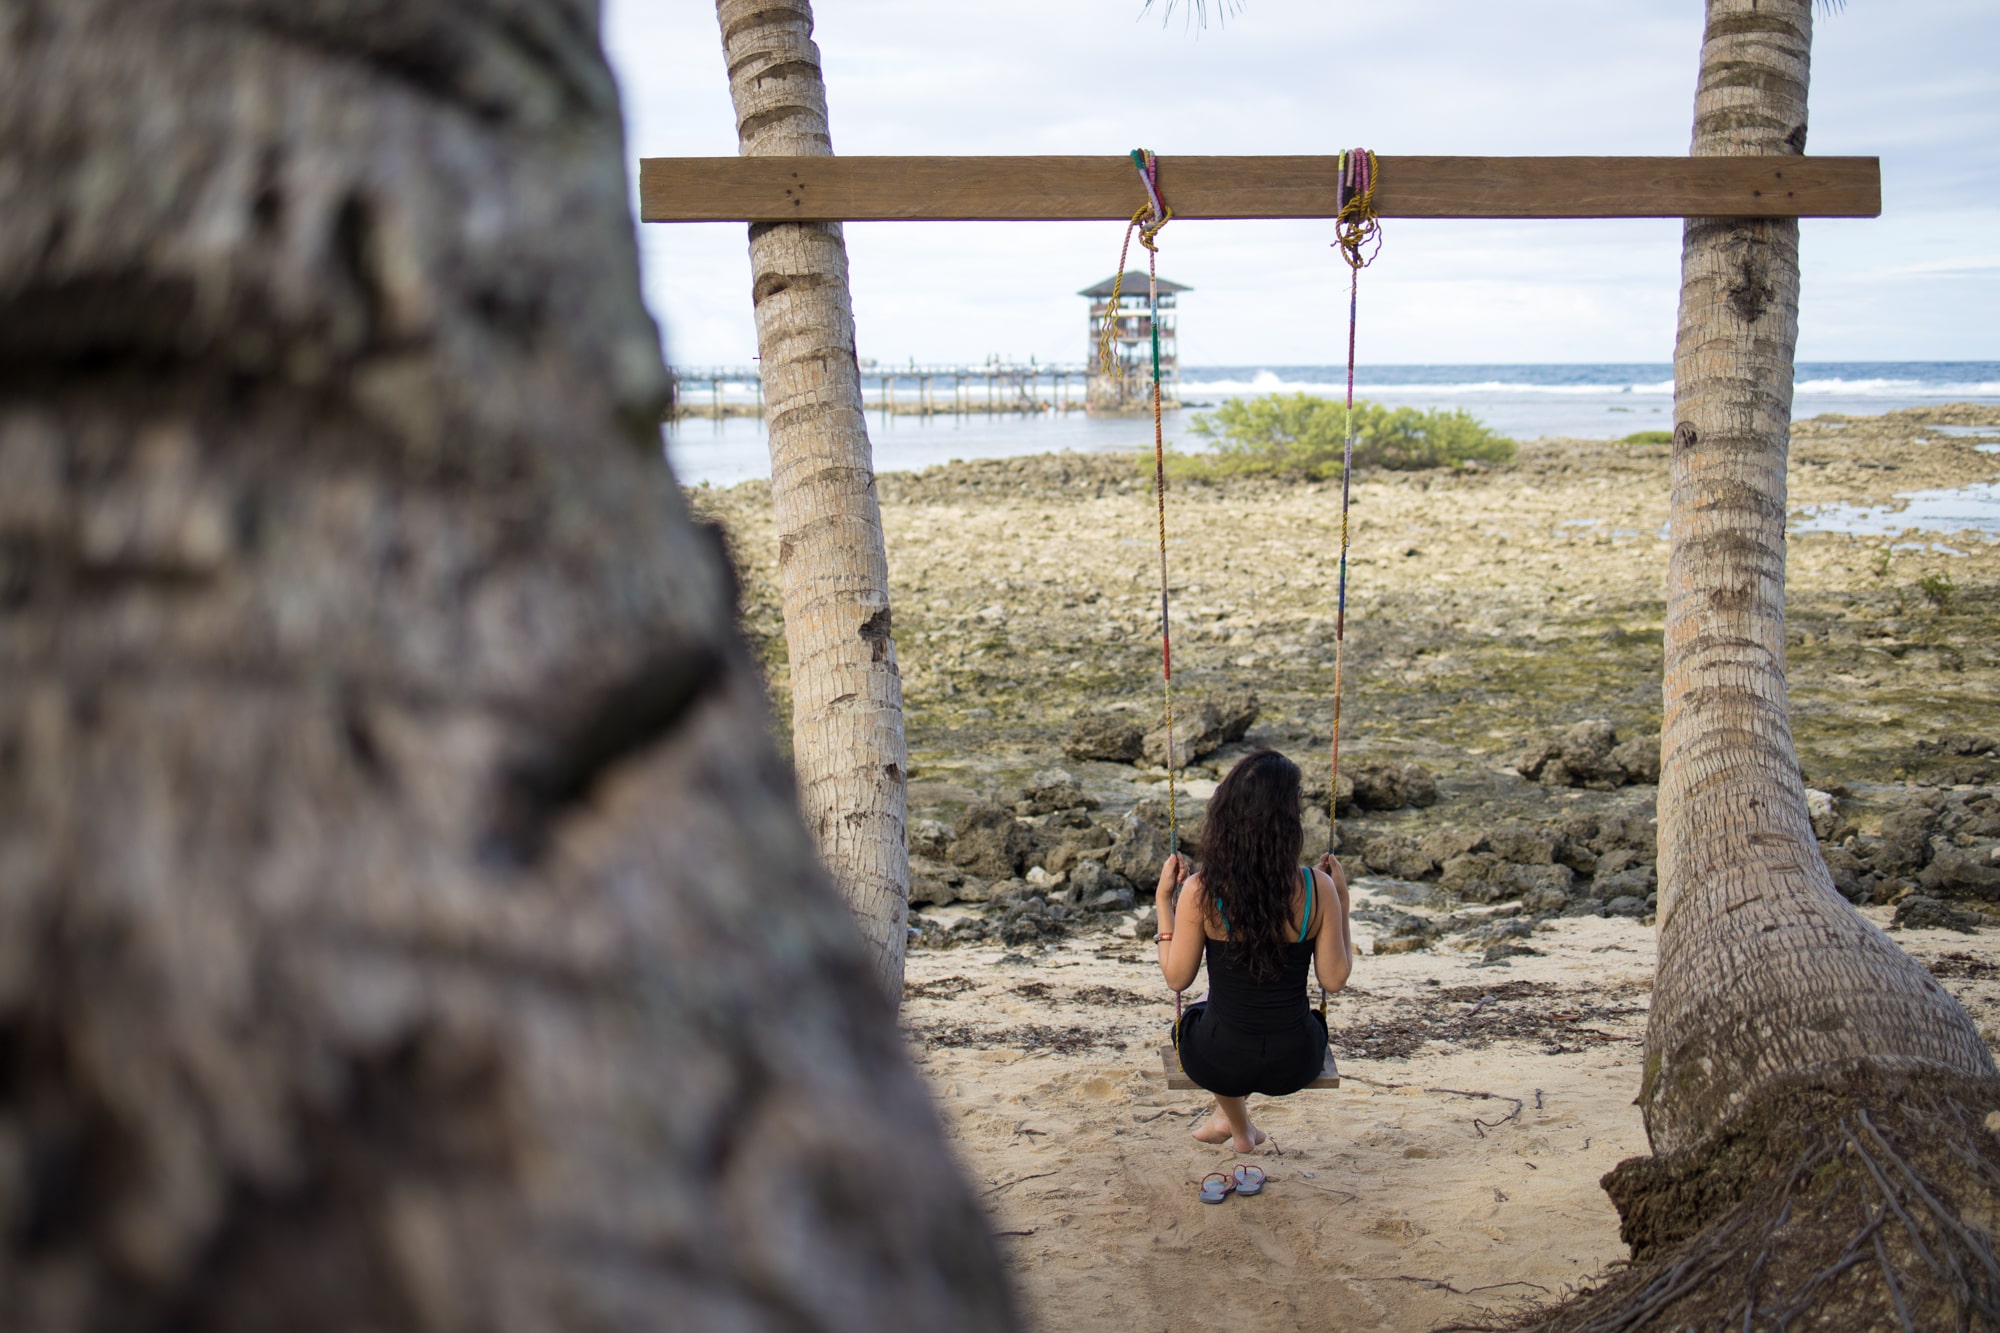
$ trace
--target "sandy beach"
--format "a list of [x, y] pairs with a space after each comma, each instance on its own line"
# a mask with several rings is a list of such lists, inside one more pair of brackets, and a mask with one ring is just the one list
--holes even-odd
[[[1344, 811], [1336, 837], [1356, 880], [1358, 964], [1330, 1013], [1344, 1086], [1252, 1106], [1271, 1136], [1262, 1195], [1201, 1205], [1195, 1182], [1235, 1157], [1187, 1137], [1207, 1098], [1166, 1089], [1157, 1052], [1172, 1012], [1142, 917], [1118, 889], [1157, 835], [1165, 773], [1155, 765], [1066, 755], [1080, 713], [1152, 725], [1158, 705], [1157, 565], [1149, 478], [1133, 458], [1069, 456], [973, 462], [881, 479], [911, 744], [912, 843], [929, 896], [908, 963], [904, 1026], [968, 1176], [986, 1200], [1033, 1322], [1043, 1329], [1429, 1328], [1554, 1298], [1622, 1259], [1616, 1216], [1597, 1178], [1647, 1143], [1634, 1101], [1652, 976], [1650, 787], [1639, 771], [1578, 786], [1524, 777], [1519, 757], [1595, 719], [1640, 747], [1658, 723], [1667, 449], [1539, 440], [1502, 468], [1357, 477], [1342, 767], [1414, 765], [1436, 785], [1435, 801]], [[1901, 928], [1895, 936], [1988, 1026], [2000, 1005], [1994, 906], [1958, 888], [1952, 867], [1990, 859], [2000, 827], [2000, 543], [1973, 535], [1812, 533], [1790, 542], [1790, 671], [1801, 768], [1825, 798], [1822, 852], [1879, 925], [1935, 894], [1960, 929]], [[1272, 744], [1325, 771], [1338, 514], [1335, 488], [1241, 482], [1174, 487], [1169, 513], [1178, 688], [1190, 700], [1254, 690], [1256, 720], [1184, 773], [1192, 803], [1248, 745]], [[1798, 423], [1790, 468], [1794, 509], [1995, 481], [2000, 409], [1961, 407]], [[744, 620], [782, 706], [786, 683], [765, 486], [690, 491], [697, 511], [724, 524], [745, 579]], [[1911, 826], [1924, 850], [1915, 869], [1891, 855]], [[1038, 797], [1057, 766], [1075, 782], [1070, 797]], [[1992, 437], [1938, 429], [1992, 425]]]

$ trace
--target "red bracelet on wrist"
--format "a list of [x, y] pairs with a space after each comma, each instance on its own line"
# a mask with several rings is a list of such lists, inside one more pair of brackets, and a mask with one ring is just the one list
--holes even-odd
[[1164, 933], [1156, 933], [1156, 942], [1171, 942], [1175, 936], [1170, 932]]

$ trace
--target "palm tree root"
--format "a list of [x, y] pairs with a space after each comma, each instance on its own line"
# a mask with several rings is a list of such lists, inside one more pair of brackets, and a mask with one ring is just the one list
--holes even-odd
[[1627, 1159], [1602, 1179], [1618, 1210], [1633, 1258], [1592, 1290], [1506, 1324], [1563, 1333], [1609, 1333], [1653, 1327], [1762, 1330], [1820, 1327], [1904, 1329], [2000, 1328], [2000, 1269], [1995, 1233], [2000, 1226], [2000, 1137], [1985, 1122], [2000, 1106], [2000, 1082], [1898, 1077], [1860, 1069], [1840, 1079], [1764, 1090], [1718, 1134], [1699, 1146], [1661, 1157]]

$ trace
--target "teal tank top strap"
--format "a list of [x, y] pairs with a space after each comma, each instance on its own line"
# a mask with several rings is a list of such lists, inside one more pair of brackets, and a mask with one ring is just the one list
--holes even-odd
[[1305, 881], [1305, 905], [1298, 942], [1302, 943], [1306, 941], [1313, 911], [1313, 897], [1315, 878], [1310, 867], [1302, 867], [1301, 871]]
[[1214, 900], [1217, 913], [1221, 920], [1226, 936], [1231, 929], [1221, 897], [1217, 895]]

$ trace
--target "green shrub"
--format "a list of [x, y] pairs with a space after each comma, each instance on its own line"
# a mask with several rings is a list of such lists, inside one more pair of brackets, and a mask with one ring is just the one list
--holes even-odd
[[1948, 609], [1956, 591], [1954, 582], [1948, 572], [1936, 571], [1923, 574], [1917, 581], [1918, 588], [1926, 601], [1939, 610]]
[[1674, 441], [1674, 433], [1669, 430], [1642, 430], [1621, 438], [1620, 443], [1631, 445], [1671, 445]]
[[[1266, 476], [1312, 480], [1339, 478], [1341, 471], [1346, 410], [1340, 401], [1300, 393], [1228, 400], [1211, 413], [1196, 414], [1189, 426], [1193, 435], [1216, 442], [1212, 453], [1174, 455], [1169, 464], [1174, 475], [1183, 477]], [[1392, 408], [1357, 400], [1353, 410], [1355, 467], [1409, 470], [1453, 466], [1472, 461], [1503, 462], [1514, 458], [1515, 443], [1495, 433], [1467, 412]]]

